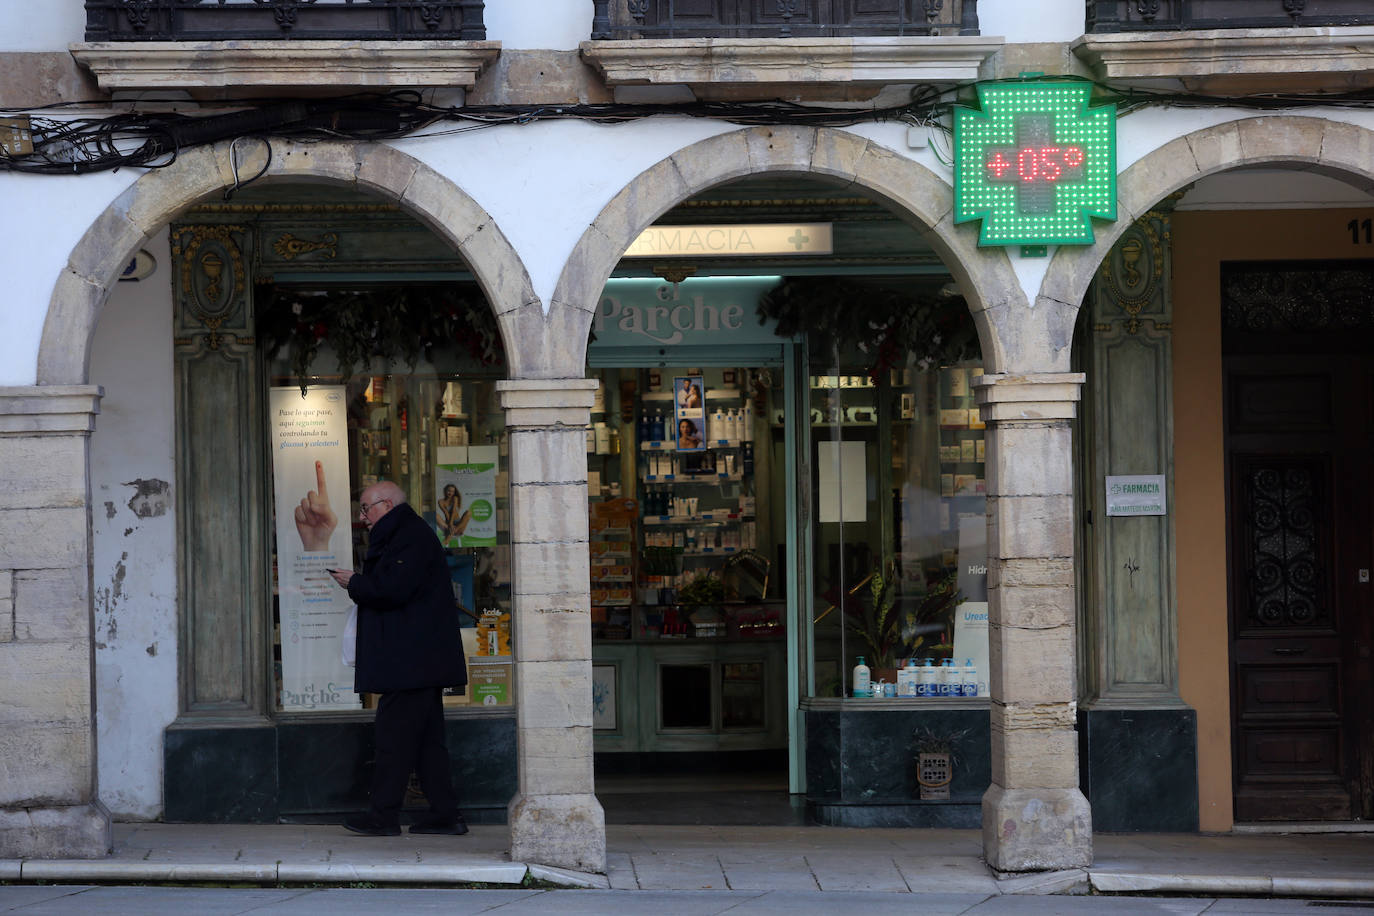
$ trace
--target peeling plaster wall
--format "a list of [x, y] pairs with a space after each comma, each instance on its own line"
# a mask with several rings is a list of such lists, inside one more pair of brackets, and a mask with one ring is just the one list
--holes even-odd
[[177, 662], [176, 559], [174, 486], [174, 402], [169, 252], [166, 232], [144, 246], [157, 261], [157, 272], [142, 281], [116, 283], [95, 333], [89, 378], [106, 390], [90, 445], [93, 541], [93, 590], [99, 797], [116, 819], [138, 820], [158, 818], [162, 811], [162, 731], [177, 714]]

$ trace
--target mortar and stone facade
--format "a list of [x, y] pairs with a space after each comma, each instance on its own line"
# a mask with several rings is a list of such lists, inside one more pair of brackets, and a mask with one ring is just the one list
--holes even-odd
[[[186, 601], [184, 496], [205, 483], [177, 478], [171, 282], [118, 286], [121, 273], [140, 248], [168, 253], [168, 225], [256, 173], [261, 189], [325, 184], [394, 206], [430, 230], [468, 269], [499, 322], [509, 371], [497, 387], [509, 440], [516, 789], [507, 809], [513, 859], [598, 872], [605, 869], [605, 816], [595, 788], [586, 434], [597, 382], [587, 378], [588, 333], [602, 291], [632, 240], [673, 207], [728, 181], [819, 178], [866, 196], [918, 231], [962, 293], [978, 331], [985, 369], [975, 394], [986, 427], [991, 778], [980, 816], [988, 864], [1006, 873], [1089, 865], [1094, 822], [1122, 830], [1159, 826], [1125, 822], [1111, 784], [1145, 780], [1171, 818], [1164, 829], [1230, 830], [1236, 778], [1229, 613], [1238, 586], [1228, 579], [1219, 293], [1171, 288], [1166, 263], [1201, 272], [1222, 259], [1200, 238], [1185, 252], [1171, 246], [1170, 224], [1186, 228], [1203, 211], [1297, 211], [1311, 230], [1292, 256], [1308, 260], [1369, 259], [1345, 228], [1374, 210], [1374, 116], [1336, 104], [1262, 115], [1220, 102], [1210, 109], [1147, 105], [1118, 120], [1117, 221], [1096, 223], [1094, 244], [1053, 248], [1045, 259], [977, 245], [977, 226], [954, 224], [951, 174], [934, 150], [908, 144], [906, 124], [863, 123], [843, 128], [752, 126], [668, 114], [613, 126], [562, 121], [374, 143], [272, 141], [271, 148], [227, 141], [183, 151], [170, 166], [85, 176], [0, 174], [0, 195], [12, 215], [0, 229], [0, 261], [10, 282], [0, 360], [0, 858], [104, 855], [112, 821], [165, 817], [164, 729], [250, 731], [273, 721], [259, 631], [235, 617], [241, 656], [200, 655], [192, 642], [215, 608]], [[1083, 35], [1082, 4], [981, 4], [981, 38], [855, 39], [820, 71], [775, 60], [802, 52], [778, 38], [708, 68], [693, 42], [590, 42], [591, 3], [526, 1], [487, 11], [488, 42], [457, 43], [462, 75], [369, 62], [394, 82], [465, 90], [469, 104], [605, 102], [644, 76], [632, 52], [675, 63], [646, 77], [677, 92], [748, 98], [751, 80], [806, 101], [834, 79], [856, 93], [899, 92], [912, 83], [1007, 78], [1025, 69], [1153, 83], [1208, 75], [1196, 52], [1124, 74], [1103, 63], [1105, 39]], [[0, 41], [0, 105], [33, 107], [73, 97], [116, 108], [110, 94], [193, 79], [179, 72], [127, 83], [136, 50], [99, 65], [72, 15], [43, 8], [34, 39]], [[1100, 540], [1081, 521], [1109, 473], [1164, 473], [1173, 492], [1171, 521], [1122, 541]], [[1127, 308], [1096, 284], [1134, 232], [1155, 248], [1155, 286]], [[1285, 52], [1296, 80], [1349, 78], [1347, 57], [1326, 66]], [[1119, 568], [1153, 555], [1146, 597], [1123, 597]], [[156, 508], [123, 510], [128, 481], [158, 481]], [[1344, 759], [1368, 773], [1369, 739], [1342, 733]], [[1139, 409], [1136, 438], [1088, 438], [1083, 427], [1119, 429]], [[1174, 769], [1160, 766], [1158, 735], [1131, 724], [1159, 718]], [[1268, 54], [1288, 40], [1276, 30], [1243, 30]], [[1281, 258], [1272, 244], [1253, 243], [1224, 257]], [[98, 86], [64, 58], [67, 46], [102, 77]], [[1207, 181], [1241, 169], [1260, 170], [1221, 189]], [[1344, 593], [1350, 615], [1370, 601], [1368, 590]], [[1369, 28], [1327, 29], [1332, 46]], [[1281, 92], [1287, 73], [1248, 77]], [[1368, 633], [1351, 636], [1368, 671]], [[1374, 786], [1358, 784], [1355, 804], [1368, 806]], [[1132, 54], [1157, 37], [1121, 38]], [[265, 82], [286, 94], [299, 85], [284, 78]], [[1374, 697], [1348, 698], [1366, 716]], [[1295, 176], [1291, 194], [1274, 176]]]

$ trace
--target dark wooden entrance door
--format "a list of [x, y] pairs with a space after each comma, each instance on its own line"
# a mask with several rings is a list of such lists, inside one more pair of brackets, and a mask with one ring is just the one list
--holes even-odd
[[1374, 356], [1323, 329], [1303, 329], [1309, 333], [1233, 333], [1228, 323], [1225, 364], [1229, 525], [1232, 716], [1235, 820], [1344, 820], [1374, 816], [1374, 606], [1369, 579], [1374, 560], [1370, 479], [1374, 471]]

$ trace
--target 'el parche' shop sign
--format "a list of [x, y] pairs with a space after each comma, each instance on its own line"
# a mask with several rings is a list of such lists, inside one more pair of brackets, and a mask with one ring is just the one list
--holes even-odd
[[617, 278], [607, 282], [593, 319], [594, 348], [654, 345], [659, 346], [739, 344], [778, 344], [782, 340], [774, 334], [775, 321], [760, 322], [756, 312], [760, 297], [781, 282], [777, 276], [764, 277], [690, 278], [674, 285], [657, 279]]
[[1020, 82], [1004, 84], [980, 84], [977, 88], [981, 110], [957, 106], [953, 112], [955, 223], [981, 219], [980, 246], [1018, 245], [1092, 244], [1091, 217], [1116, 220], [1115, 105], [1089, 107], [1092, 84], [1084, 82]]

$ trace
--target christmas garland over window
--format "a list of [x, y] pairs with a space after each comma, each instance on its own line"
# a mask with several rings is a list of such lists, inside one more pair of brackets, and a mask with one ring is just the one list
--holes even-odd
[[503, 350], [495, 317], [482, 297], [453, 286], [421, 286], [347, 290], [264, 286], [258, 288], [258, 335], [270, 359], [286, 347], [292, 372], [299, 378], [303, 393], [308, 384], [311, 368], [323, 345], [328, 345], [336, 355], [338, 372], [346, 382], [356, 370], [368, 368], [374, 360], [392, 362], [401, 359], [412, 369], [422, 356], [432, 362], [437, 351], [455, 347], [484, 367], [503, 362]]
[[869, 358], [869, 375], [876, 381], [885, 370], [914, 365], [922, 370], [980, 357], [980, 346], [975, 326], [962, 297], [917, 292], [842, 278], [789, 278], [761, 298], [758, 308], [761, 323], [769, 319], [776, 321], [776, 333], [787, 338], [803, 332], [812, 343], [830, 341], [842, 348], [854, 347]]

